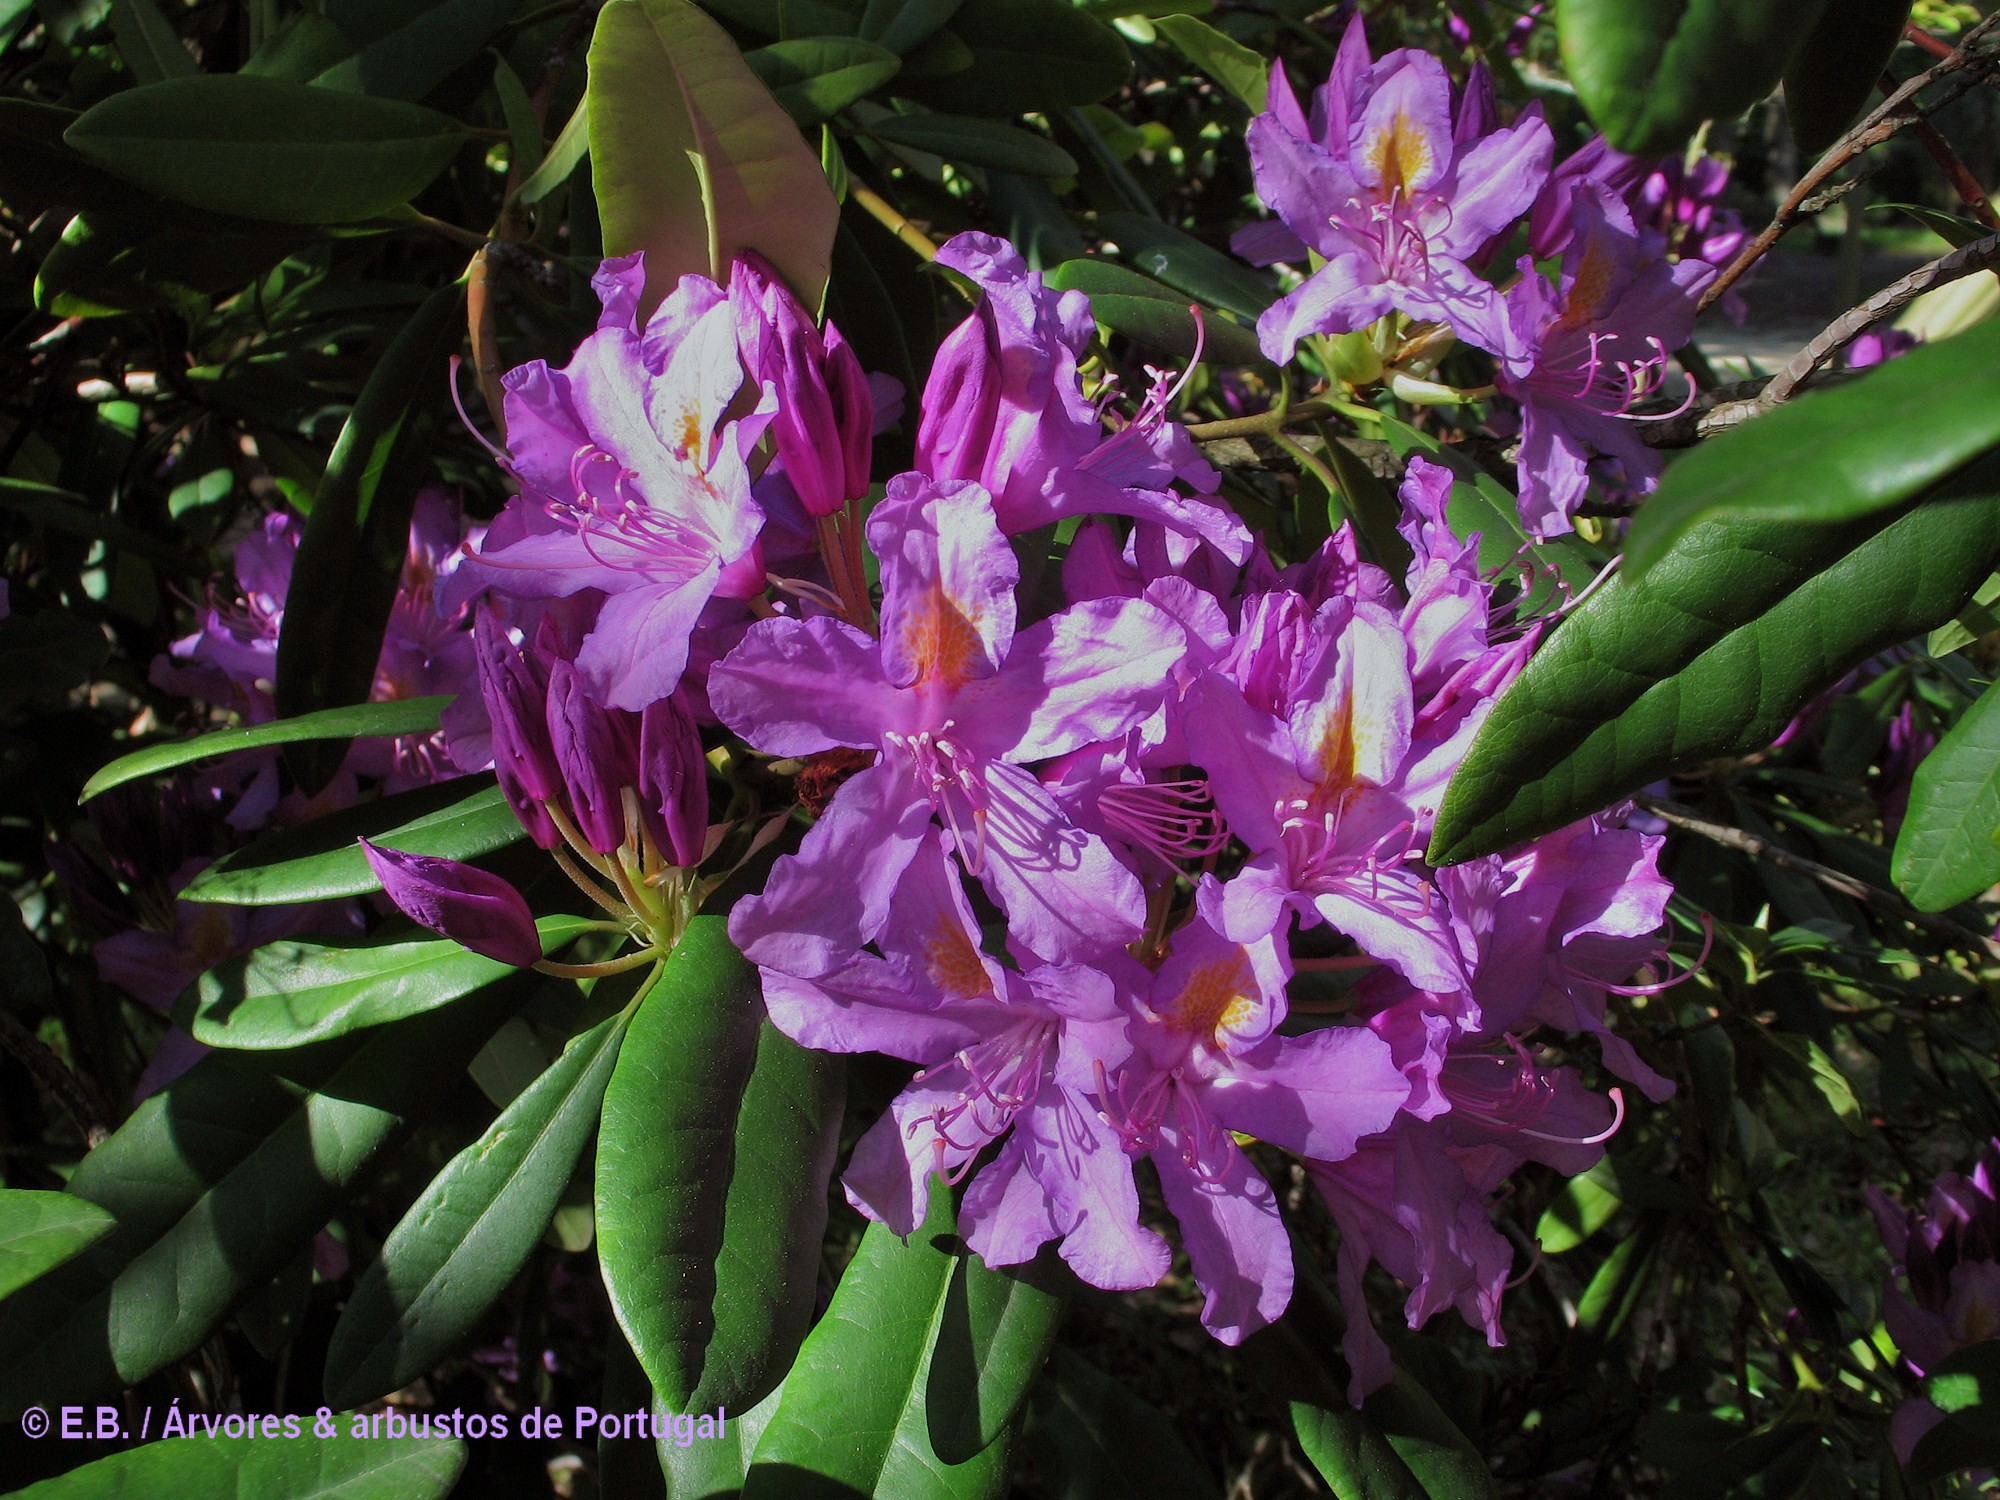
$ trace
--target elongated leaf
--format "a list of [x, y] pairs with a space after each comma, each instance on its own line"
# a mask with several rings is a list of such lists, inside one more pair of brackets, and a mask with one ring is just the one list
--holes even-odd
[[93, 509], [84, 497], [56, 487], [13, 478], [0, 478], [0, 506], [32, 519], [39, 524], [65, 533], [104, 541], [112, 548], [132, 553], [181, 574], [199, 577], [206, 576], [206, 565], [175, 551], [171, 546], [116, 518]]
[[1341, 1500], [1432, 1500], [1423, 1485], [1369, 1417], [1349, 1407], [1294, 1401], [1289, 1408], [1300, 1447]]
[[526, 835], [499, 789], [485, 776], [442, 783], [389, 797], [264, 837], [208, 867], [177, 894], [184, 900], [242, 905], [285, 905], [364, 894], [381, 888], [356, 841], [363, 835], [382, 848], [467, 861], [520, 841]]
[[102, 1208], [70, 1193], [0, 1189], [0, 1298], [7, 1297], [83, 1251], [114, 1229], [116, 1219]]
[[762, 1008], [756, 973], [728, 941], [723, 918], [702, 915], [692, 922], [631, 1025], [606, 1095], [596, 1161], [596, 1208], [599, 1256], [605, 1286], [620, 1326], [661, 1398], [675, 1411], [690, 1409], [716, 1329], [715, 1303], [741, 1104], [755, 1059]]
[[858, 35], [866, 40], [873, 41], [899, 55], [905, 54], [932, 36], [957, 13], [964, 0], [868, 0], [860, 21]]
[[1058, 1347], [1034, 1392], [1022, 1444], [1032, 1456], [1036, 1473], [1057, 1500], [1212, 1500], [1221, 1490], [1184, 1445], [1170, 1418], [1082, 1358]]
[[959, 1258], [940, 1242], [954, 1230], [949, 1191], [934, 1181], [928, 1217], [906, 1243], [880, 1223], [870, 1225], [825, 1314], [808, 1337], [785, 1383], [782, 1400], [758, 1443], [742, 1492], [743, 1500], [808, 1500], [859, 1493], [922, 1500], [963, 1500], [999, 1494], [1005, 1477], [1005, 1443], [996, 1443], [965, 1464], [948, 1464], [931, 1448], [926, 1403], [933, 1346]]
[[845, 1095], [843, 1057], [800, 1047], [766, 1021], [759, 1027], [755, 1060], [736, 1120], [734, 1158], [723, 1210], [722, 1239], [715, 1266], [714, 1330], [703, 1356], [700, 1380], [684, 1409], [739, 1408], [761, 1401], [785, 1376], [812, 1320], [827, 1216], [827, 1189], [837, 1153]]
[[[299, 1047], [396, 1021], [453, 1002], [514, 972], [507, 964], [468, 951], [449, 939], [429, 938], [337, 946], [290, 939], [267, 944], [203, 974], [183, 1001], [182, 1022], [197, 1039], [212, 1046], [251, 1051]], [[588, 919], [553, 915], [536, 922], [546, 953], [556, 952], [590, 926]]]
[[1557, 0], [1556, 17], [1565, 69], [1587, 111], [1615, 148], [1633, 155], [1678, 150], [1703, 119], [1734, 117], [1773, 91], [1791, 58], [1819, 18], [1827, 0], [1648, 0]]
[[[739, 1495], [758, 1441], [782, 1400], [782, 1387], [745, 1412], [728, 1411], [722, 1433], [718, 1438], [681, 1443], [669, 1432], [656, 1445], [658, 1467], [665, 1483], [664, 1500], [721, 1500]], [[669, 1414], [669, 1409], [655, 1399], [651, 1409], [664, 1420]]]
[[777, 101], [802, 127], [817, 126], [894, 76], [902, 66], [896, 53], [871, 42], [849, 37], [813, 37], [782, 41], [744, 54], [744, 59]]
[[1718, 518], [1695, 527], [1644, 579], [1616, 578], [1557, 628], [1483, 723], [1442, 801], [1429, 850], [1433, 863], [1455, 863], [1559, 828], [1680, 767], [1754, 750], [1772, 740], [1810, 698], [1868, 656], [1952, 618], [2000, 558], [2000, 465], [1988, 460], [1956, 478], [1932, 498], [1903, 510], [1826, 528]]
[[400, 1388], [453, 1352], [517, 1274], [545, 1230], [598, 1117], [603, 1097], [631, 1013], [629, 1008], [575, 1039], [558, 1060], [505, 1110], [484, 1135], [445, 1166], [405, 1214], [356, 1288], [333, 1334], [326, 1365], [326, 1398], [338, 1409], [357, 1407]]
[[8, 1500], [154, 1500], [167, 1495], [179, 1500], [237, 1500], [237, 1496], [273, 1500], [438, 1500], [450, 1492], [467, 1460], [463, 1442], [446, 1438], [315, 1438], [311, 1416], [301, 1416], [299, 1438], [280, 1428], [276, 1437], [197, 1436], [158, 1441], [112, 1455], [14, 1493]]
[[1783, 73], [1787, 121], [1800, 151], [1815, 156], [1830, 147], [1847, 129], [1868, 102], [1902, 36], [1912, 0], [1831, 0]]
[[807, 306], [818, 306], [826, 283], [839, 209], [814, 151], [748, 66], [727, 34], [687, 0], [613, 0], [601, 11], [590, 51], [587, 93], [593, 180], [607, 254], [647, 253], [647, 312], [689, 271], [726, 279], [730, 261], [742, 249], [767, 258]]
[[1711, 514], [1739, 514], [1748, 519], [1828, 523], [1844, 521], [1898, 505], [2000, 444], [2000, 403], [1993, 399], [1992, 372], [2000, 362], [2000, 320], [1913, 351], [1840, 388], [1807, 395], [1703, 445], [1674, 465], [1633, 522], [1626, 546], [1627, 568], [1642, 574], [1696, 521]]
[[146, 1101], [76, 1169], [68, 1189], [113, 1213], [119, 1226], [104, 1240], [0, 1306], [0, 1411], [91, 1399], [136, 1383], [195, 1350], [234, 1305], [265, 1285], [301, 1250], [368, 1166], [412, 1119], [443, 1098], [452, 1079], [529, 992], [526, 978], [351, 1041], [257, 1059], [217, 1052]]
[[1003, 118], [1093, 103], [1112, 93], [1123, 83], [1130, 66], [1130, 55], [1117, 32], [1063, 0], [964, 0], [945, 32], [971, 51], [971, 65], [935, 78], [913, 79], [907, 70], [896, 91], [938, 109]]
[[1251, 269], [1174, 227], [1137, 213], [1101, 213], [1098, 224], [1117, 242], [1122, 256], [1139, 270], [1180, 291], [1253, 322], [1276, 300], [1276, 290]]
[[1075, 175], [1077, 164], [1067, 151], [1043, 137], [1015, 126], [964, 116], [934, 113], [885, 116], [866, 125], [867, 133], [879, 139], [934, 154], [949, 161], [1030, 176], [1059, 177]]
[[112, 788], [205, 759], [240, 751], [307, 741], [431, 733], [438, 728], [440, 714], [451, 699], [441, 696], [368, 703], [326, 710], [265, 724], [222, 730], [190, 740], [151, 746], [119, 758], [89, 778], [78, 799], [84, 802]]
[[1985, 1435], [1985, 1462], [2000, 1461], [2000, 1344], [1988, 1339], [1955, 1351], [1927, 1373], [1924, 1382], [1924, 1395], [1962, 1432]]
[[[464, 337], [462, 282], [434, 291], [396, 334], [362, 390], [334, 446], [300, 540], [278, 641], [275, 698], [279, 715], [290, 716], [367, 701], [373, 685], [381, 646], [408, 549], [409, 527], [418, 492], [431, 470], [425, 414], [444, 392], [448, 359]], [[286, 757], [305, 789], [315, 793], [333, 778], [346, 747], [313, 742]]]
[[728, 23], [771, 38], [787, 36], [843, 36], [859, 34], [864, 12], [863, 0], [716, 0], [704, 8]]
[[238, 74], [214, 74], [172, 79], [112, 95], [87, 111], [64, 133], [66, 142], [97, 166], [153, 192], [213, 212], [291, 224], [348, 223], [381, 215], [408, 202], [443, 170], [466, 139], [462, 128], [447, 116], [399, 102], [364, 98], [277, 79]]
[[1606, 1162], [1569, 1181], [1538, 1220], [1535, 1236], [1545, 1254], [1561, 1254], [1579, 1245], [1610, 1221], [1622, 1204], [1616, 1177]]
[[142, 85], [196, 74], [197, 65], [153, 0], [111, 0], [111, 20], [119, 52], [133, 76]]
[[1265, 58], [1191, 15], [1176, 14], [1158, 17], [1154, 22], [1155, 29], [1191, 62], [1254, 113], [1263, 113], [1268, 98], [1269, 68]]
[[1991, 838], [2000, 825], [2000, 688], [1988, 687], [1919, 766], [1912, 783], [1908, 810], [1893, 851], [1892, 879], [1917, 907], [1926, 911], [1941, 911], [1981, 893], [2000, 879], [2000, 851]]
[[581, 100], [543, 159], [516, 189], [515, 197], [521, 202], [532, 204], [540, 201], [569, 179], [587, 151], [589, 142], [588, 98]]
[[508, 19], [528, 8], [523, 0], [444, 0], [412, 15], [407, 21], [321, 72], [315, 80], [316, 86], [379, 98], [416, 102], [482, 51]]
[[1217, 313], [1206, 313], [1198, 330], [1188, 298], [1157, 282], [1109, 262], [1085, 258], [1065, 262], [1044, 274], [1048, 285], [1058, 290], [1078, 290], [1090, 295], [1092, 315], [1112, 329], [1153, 349], [1190, 358], [1200, 346], [1205, 359], [1219, 364], [1242, 365], [1264, 362], [1254, 332]]
[[1392, 1450], [1417, 1481], [1422, 1493], [1440, 1500], [1492, 1500], [1494, 1489], [1489, 1463], [1408, 1371], [1398, 1367], [1390, 1384], [1372, 1394], [1364, 1404], [1363, 1415], [1385, 1436]]
[[1026, 1399], [1053, 1346], [1062, 1311], [1062, 1299], [1019, 1278], [991, 1270], [972, 1256], [961, 1257], [945, 1297], [927, 1383], [926, 1412], [932, 1446], [946, 1462], [963, 1463], [1000, 1439]]

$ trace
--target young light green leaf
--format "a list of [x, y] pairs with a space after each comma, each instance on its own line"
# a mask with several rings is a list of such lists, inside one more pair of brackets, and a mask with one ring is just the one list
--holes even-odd
[[893, 77], [901, 66], [899, 55], [871, 42], [849, 37], [811, 37], [779, 42], [744, 54], [744, 59], [777, 101], [801, 127], [817, 126]]
[[2000, 444], [2000, 403], [1991, 399], [1991, 372], [2000, 361], [2000, 319], [1917, 349], [1844, 386], [1806, 395], [1702, 445], [1674, 464], [1633, 521], [1626, 545], [1627, 568], [1635, 578], [1654, 565], [1693, 524], [1711, 514], [1821, 525], [1846, 521], [1901, 504]]
[[939, 1457], [950, 1463], [964, 1463], [1000, 1439], [1023, 1405], [1053, 1346], [1063, 1307], [1061, 1298], [1018, 1277], [990, 1269], [974, 1256], [961, 1256], [946, 1293], [928, 1377], [925, 1404], [930, 1440]]
[[[336, 441], [299, 543], [276, 652], [275, 704], [284, 717], [367, 701], [373, 688], [381, 646], [407, 555], [411, 519], [419, 491], [432, 471], [426, 417], [445, 396], [449, 356], [464, 339], [462, 281], [435, 290], [399, 330], [366, 381]], [[315, 794], [333, 778], [345, 754], [345, 746], [302, 741], [286, 758], [305, 790]]]
[[466, 139], [463, 128], [445, 115], [396, 101], [366, 98], [272, 78], [240, 74], [207, 74], [173, 79], [113, 94], [88, 110], [65, 132], [64, 140], [95, 165], [155, 193], [211, 212], [291, 224], [350, 223], [375, 217], [407, 203], [442, 171]]
[[190, 740], [151, 746], [119, 758], [90, 777], [78, 797], [82, 803], [112, 788], [194, 762], [239, 751], [307, 741], [434, 733], [438, 727], [440, 714], [452, 699], [439, 696], [366, 703], [326, 710], [263, 724], [222, 730]]
[[360, 1406], [402, 1387], [455, 1350], [517, 1274], [543, 1233], [594, 1126], [631, 1012], [628, 1008], [573, 1040], [562, 1056], [499, 1116], [485, 1134], [446, 1165], [404, 1215], [355, 1289], [332, 1335], [326, 1359], [326, 1396], [338, 1410]]
[[546, 155], [516, 189], [515, 196], [519, 202], [531, 204], [539, 202], [568, 180], [587, 151], [589, 143], [588, 97], [580, 100]]
[[154, 1500], [165, 1495], [181, 1500], [235, 1500], [236, 1496], [289, 1500], [440, 1500], [451, 1491], [467, 1461], [464, 1443], [448, 1438], [316, 1438], [310, 1416], [299, 1418], [301, 1436], [255, 1437], [200, 1436], [156, 1441], [113, 1454], [11, 1494], [6, 1500]]
[[0, 1189], [0, 1298], [7, 1297], [82, 1252], [115, 1228], [113, 1215], [97, 1205], [70, 1193]]
[[[515, 972], [507, 964], [472, 952], [447, 939], [426, 938], [334, 946], [289, 939], [267, 944], [206, 972], [184, 996], [176, 1014], [196, 1039], [215, 1047], [254, 1051], [290, 1049], [336, 1038], [441, 1007]], [[546, 954], [556, 952], [593, 925], [587, 918], [553, 915], [536, 921]]]
[[2000, 880], [2000, 849], [1992, 841], [1993, 830], [2000, 827], [2000, 687], [1989, 686], [1920, 764], [1912, 781], [1907, 813], [1895, 843], [1891, 869], [1893, 881], [1921, 911], [1941, 911], [1981, 893]]
[[1263, 57], [1189, 14], [1162, 15], [1153, 22], [1155, 30], [1202, 71], [1255, 114], [1265, 111], [1269, 84], [1269, 65]]
[[251, 906], [292, 904], [364, 894], [381, 888], [357, 842], [362, 836], [387, 849], [464, 861], [504, 848], [527, 836], [500, 790], [487, 776], [450, 781], [383, 798], [297, 827], [270, 834], [208, 866], [177, 894], [181, 900]]
[[949, 1190], [933, 1180], [928, 1217], [906, 1243], [881, 1223], [870, 1224], [823, 1317], [809, 1335], [785, 1381], [783, 1398], [759, 1442], [741, 1493], [743, 1500], [811, 1500], [859, 1494], [897, 1496], [901, 1500], [970, 1500], [998, 1496], [1005, 1479], [1005, 1443], [998, 1441], [964, 1464], [949, 1464], [932, 1448], [926, 1407], [933, 1345], [959, 1257], [941, 1243], [954, 1229]]
[[118, 49], [134, 79], [142, 85], [193, 75], [199, 70], [194, 60], [153, 0], [111, 0], [111, 22]]
[[839, 209], [816, 156], [722, 29], [687, 0], [610, 0], [600, 13], [590, 52], [587, 91], [593, 182], [607, 254], [646, 253], [647, 294], [642, 311], [650, 311], [686, 272], [699, 272], [727, 281], [729, 264], [738, 251], [753, 250], [769, 261], [808, 307], [818, 306], [826, 284]]

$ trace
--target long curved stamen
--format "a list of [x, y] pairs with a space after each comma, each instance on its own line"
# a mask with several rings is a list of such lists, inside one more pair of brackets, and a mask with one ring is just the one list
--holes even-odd
[[1122, 841], [1150, 853], [1170, 865], [1219, 853], [1231, 835], [1214, 801], [1206, 778], [1169, 781], [1113, 784], [1099, 793], [1095, 807], [1107, 828]]
[[1654, 983], [1643, 985], [1608, 984], [1582, 975], [1575, 976], [1594, 986], [1626, 997], [1642, 997], [1658, 994], [1689, 980], [1704, 966], [1711, 954], [1715, 936], [1714, 921], [1710, 913], [1704, 912], [1699, 915], [1704, 931], [1704, 941], [1699, 954], [1679, 973]]
[[1538, 1139], [1554, 1143], [1581, 1146], [1597, 1145], [1609, 1140], [1621, 1126], [1625, 1115], [1624, 1097], [1622, 1088], [1614, 1086], [1607, 1091], [1614, 1108], [1614, 1117], [1610, 1124], [1602, 1130], [1583, 1137], [1571, 1137], [1523, 1127], [1519, 1133]]

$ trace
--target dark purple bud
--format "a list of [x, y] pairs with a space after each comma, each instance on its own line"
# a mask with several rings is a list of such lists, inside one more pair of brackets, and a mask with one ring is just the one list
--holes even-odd
[[779, 406], [770, 428], [784, 472], [808, 513], [819, 517], [837, 512], [848, 498], [842, 433], [829, 383], [825, 343], [813, 319], [768, 265], [754, 254], [739, 254], [731, 269], [730, 297], [737, 314], [739, 347], [752, 381], [775, 383]]
[[360, 844], [387, 897], [410, 919], [480, 955], [519, 968], [530, 967], [543, 956], [534, 916], [520, 894], [502, 878], [461, 862], [376, 847], [363, 838]]
[[548, 665], [537, 655], [530, 655], [516, 647], [492, 612], [482, 607], [477, 614], [474, 631], [479, 685], [490, 723], [493, 762], [502, 792], [533, 840], [543, 848], [555, 848], [561, 840], [543, 805], [561, 791], [562, 782], [547, 728]]
[[568, 661], [551, 663], [547, 704], [547, 727], [576, 828], [588, 846], [601, 855], [613, 853], [624, 843], [627, 830], [622, 791], [638, 784], [638, 716], [625, 710], [607, 709], [590, 698], [578, 672]]
[[934, 480], [982, 480], [1001, 404], [1003, 382], [997, 321], [989, 301], [985, 301], [945, 338], [937, 351], [921, 402], [922, 415], [915, 442], [915, 467]]
[[678, 693], [647, 706], [641, 718], [639, 777], [638, 787], [642, 808], [657, 846], [673, 864], [686, 868], [698, 864], [703, 857], [708, 818], [707, 765], [694, 721]]

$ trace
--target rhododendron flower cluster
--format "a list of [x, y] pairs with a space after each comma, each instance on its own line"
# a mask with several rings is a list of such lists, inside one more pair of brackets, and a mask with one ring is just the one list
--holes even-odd
[[[977, 288], [976, 307], [944, 342], [915, 412], [915, 469], [867, 486], [875, 403], [837, 328], [819, 329], [765, 265], [746, 259], [723, 286], [691, 275], [639, 324], [640, 262], [606, 262], [603, 319], [564, 371], [529, 365], [506, 377], [512, 470], [521, 492], [452, 576], [451, 607], [482, 594], [476, 633], [483, 711], [455, 714], [454, 748], [469, 765], [486, 752], [523, 824], [650, 952], [667, 950], [707, 886], [691, 874], [730, 834], [712, 827], [696, 715], [726, 747], [813, 782], [810, 828], [730, 910], [729, 935], [759, 971], [770, 1020], [806, 1047], [893, 1055], [917, 1070], [847, 1163], [848, 1200], [901, 1235], [917, 1229], [932, 1194], [962, 1185], [959, 1231], [990, 1266], [1020, 1265], [1052, 1243], [1078, 1276], [1103, 1289], [1146, 1288], [1170, 1272], [1170, 1223], [1204, 1293], [1203, 1323], [1232, 1344], [1283, 1314], [1293, 1288], [1292, 1244], [1269, 1176], [1277, 1151], [1298, 1157], [1339, 1223], [1355, 1400], [1388, 1378], [1387, 1354], [1359, 1294], [1371, 1258], [1408, 1283], [1412, 1324], [1453, 1305], [1493, 1340], [1513, 1254], [1486, 1218], [1485, 1199], [1526, 1160], [1578, 1173], [1597, 1161], [1623, 1107], [1564, 1061], [1574, 1036], [1597, 1037], [1605, 1067], [1656, 1098], [1671, 1088], [1606, 1028], [1606, 1000], [1665, 953], [1659, 839], [1595, 818], [1504, 856], [1440, 872], [1421, 857], [1447, 779], [1535, 641], [1446, 519], [1452, 473], [1418, 457], [1401, 487], [1408, 569], [1392, 576], [1343, 525], [1303, 563], [1276, 568], [1230, 509], [1170, 408], [1175, 383], [1162, 371], [1133, 410], [1080, 372], [1093, 330], [1087, 297], [1050, 290], [1003, 241], [966, 233], [937, 256]], [[1534, 120], [1497, 132], [1427, 58], [1367, 63], [1351, 42], [1314, 118], [1259, 122], [1264, 161], [1282, 152], [1362, 194], [1319, 286], [1271, 324], [1281, 342], [1340, 302], [1354, 327], [1414, 294], [1512, 351], [1509, 298], [1467, 271], [1464, 258], [1529, 207], [1547, 174], [1548, 134]], [[386, 892], [414, 919], [517, 964], [539, 955], [528, 907], [496, 877], [441, 861], [370, 851]], [[1020, 533], [1081, 519], [1057, 597], [1024, 588]], [[1664, 262], [1601, 286], [1609, 311], [1678, 281]], [[767, 521], [796, 506], [817, 548], [761, 546]], [[1612, 210], [1581, 196], [1577, 256], [1596, 255]], [[1294, 978], [1309, 971], [1338, 997], [1295, 1001]]]

